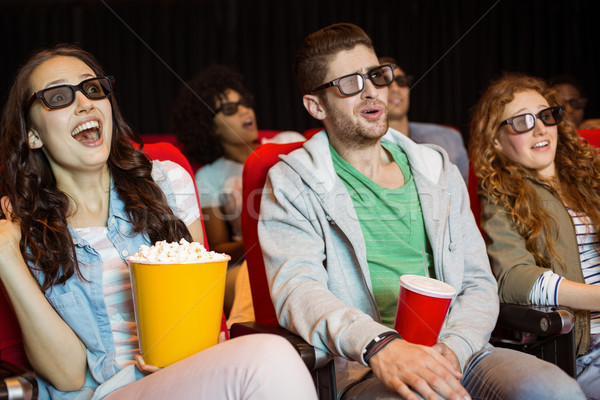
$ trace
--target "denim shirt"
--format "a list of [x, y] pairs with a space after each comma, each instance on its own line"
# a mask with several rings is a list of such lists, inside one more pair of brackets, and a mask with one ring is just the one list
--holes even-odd
[[[103, 261], [97, 252], [69, 226], [74, 243], [81, 274], [86, 281], [73, 274], [65, 283], [53, 286], [45, 292], [45, 296], [60, 316], [77, 335], [87, 349], [87, 375], [85, 385], [80, 391], [70, 392], [61, 392], [38, 376], [39, 399], [86, 399], [102, 397], [94, 394], [98, 386], [105, 383], [100, 391], [104, 395], [144, 376], [132, 364], [122, 370], [115, 360], [115, 347], [107, 310], [104, 300], [102, 283]], [[150, 239], [146, 233], [132, 233], [132, 225], [124, 209], [124, 202], [119, 198], [111, 177], [109, 216], [107, 225], [108, 237], [123, 259], [137, 252], [141, 244], [150, 245]], [[171, 208], [176, 212], [175, 197], [172, 186], [160, 162], [154, 160], [152, 174], [153, 178], [165, 194]], [[36, 270], [36, 277], [40, 282], [43, 274]], [[116, 379], [110, 379], [120, 372]]]

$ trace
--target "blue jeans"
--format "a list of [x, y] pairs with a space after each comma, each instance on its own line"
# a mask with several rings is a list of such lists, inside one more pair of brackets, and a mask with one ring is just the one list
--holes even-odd
[[[563, 399], [572, 400], [586, 399], [584, 395], [576, 381], [554, 365], [522, 352], [489, 346], [474, 354], [464, 371], [464, 376], [461, 383], [469, 393], [473, 400], [530, 400], [534, 399], [555, 400]], [[402, 399], [399, 395], [387, 390], [381, 381], [371, 374], [367, 379], [353, 387], [344, 394], [343, 400], [375, 399], [379, 400], [388, 399]]]
[[600, 398], [600, 334], [594, 334], [591, 338], [590, 349], [588, 353], [580, 356], [576, 359], [578, 377], [577, 380], [588, 399], [599, 400]]

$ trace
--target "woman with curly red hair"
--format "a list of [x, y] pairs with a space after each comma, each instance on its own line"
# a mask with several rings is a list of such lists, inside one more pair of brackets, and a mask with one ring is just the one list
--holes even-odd
[[600, 398], [600, 263], [598, 228], [600, 224], [600, 156], [597, 151], [579, 137], [557, 100], [556, 94], [543, 80], [520, 74], [505, 74], [490, 85], [477, 104], [471, 124], [470, 159], [479, 182], [479, 194], [482, 209], [481, 226], [486, 236], [487, 248], [492, 268], [499, 283], [500, 300], [507, 303], [553, 305], [572, 307], [576, 314], [576, 326], [578, 382], [589, 398]]

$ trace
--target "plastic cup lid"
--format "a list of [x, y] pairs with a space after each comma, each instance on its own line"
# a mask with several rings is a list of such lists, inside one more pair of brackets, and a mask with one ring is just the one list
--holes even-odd
[[441, 298], [454, 298], [456, 294], [455, 288], [444, 282], [429, 277], [414, 275], [404, 275], [399, 278], [400, 285], [410, 290], [423, 295], [429, 296], [433, 296]]

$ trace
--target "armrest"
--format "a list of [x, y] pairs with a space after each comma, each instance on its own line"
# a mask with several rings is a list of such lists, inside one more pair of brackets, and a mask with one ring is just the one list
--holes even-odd
[[527, 332], [545, 336], [550, 335], [565, 334], [571, 331], [575, 322], [575, 317], [573, 312], [569, 309], [564, 307], [546, 306], [505, 304], [500, 303], [500, 311], [497, 323], [498, 327]]
[[230, 332], [231, 338], [250, 334], [263, 333], [274, 334], [282, 337], [288, 340], [297, 351], [309, 370], [314, 370], [316, 365], [316, 357], [314, 348], [299, 336], [294, 334], [287, 330], [279, 326], [275, 326], [257, 323], [258, 322], [245, 322], [243, 323], [236, 323], [231, 326]]
[[24, 400], [37, 399], [38, 395], [38, 387], [36, 378], [34, 372], [23, 368], [7, 361], [0, 360], [0, 400], [17, 400], [21, 399]]

